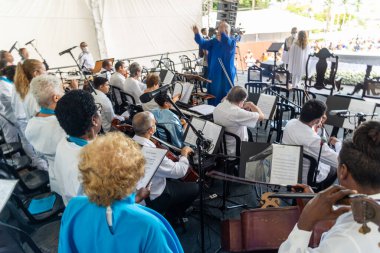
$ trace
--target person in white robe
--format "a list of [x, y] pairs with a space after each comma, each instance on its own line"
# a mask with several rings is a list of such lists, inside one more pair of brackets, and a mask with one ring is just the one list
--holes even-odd
[[301, 85], [302, 77], [305, 75], [306, 71], [306, 64], [308, 57], [310, 53], [310, 48], [307, 41], [307, 36], [305, 31], [299, 31], [297, 41], [292, 45], [289, 51], [289, 62], [288, 69], [292, 76], [292, 83], [293, 87], [298, 87]]
[[25, 135], [30, 144], [48, 161], [49, 169], [49, 178], [51, 190], [61, 194], [57, 181], [57, 179], [53, 169], [57, 146], [60, 140], [66, 136], [65, 131], [60, 126], [55, 115], [55, 109], [58, 101], [64, 94], [63, 86], [61, 82], [57, 77], [48, 75], [41, 75], [32, 79], [30, 90], [32, 94], [36, 99], [41, 108], [39, 112], [34, 117], [29, 120], [25, 131]]
[[295, 42], [297, 33], [297, 27], [293, 27], [291, 30], [291, 36], [290, 36], [285, 39], [284, 48], [282, 56], [282, 60], [284, 64], [288, 65], [289, 59], [289, 51], [294, 42]]

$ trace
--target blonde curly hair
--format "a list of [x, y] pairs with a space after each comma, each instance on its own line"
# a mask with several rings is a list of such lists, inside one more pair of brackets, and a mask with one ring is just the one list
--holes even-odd
[[132, 193], [135, 188], [138, 181], [144, 174], [144, 170], [145, 160], [142, 154], [140, 146], [120, 132], [111, 132], [105, 135], [97, 137], [94, 141], [85, 146], [81, 151], [79, 165], [84, 193], [89, 197], [90, 201], [95, 203], [100, 206], [109, 206], [115, 201], [120, 200]]

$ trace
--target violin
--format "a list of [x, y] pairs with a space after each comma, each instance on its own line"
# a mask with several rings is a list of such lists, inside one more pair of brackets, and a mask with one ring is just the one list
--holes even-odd
[[[177, 152], [181, 152], [181, 149], [178, 148], [166, 142], [165, 142], [154, 136], [153, 135], [150, 139], [156, 146], [158, 148], [165, 149], [167, 150], [166, 157], [174, 162], [178, 162], [179, 160], [178, 156], [173, 153], [165, 148], [162, 144], [176, 151]], [[115, 118], [115, 119], [112, 120], [111, 125], [114, 128], [131, 136], [135, 135], [134, 134], [134, 131], [132, 125], [125, 123], [124, 123], [119, 120]], [[196, 182], [199, 180], [199, 176], [197, 172], [191, 167], [189, 167], [187, 173], [181, 180], [185, 182]]]

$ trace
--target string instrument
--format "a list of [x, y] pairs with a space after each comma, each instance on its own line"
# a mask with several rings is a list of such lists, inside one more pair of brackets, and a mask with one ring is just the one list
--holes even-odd
[[360, 233], [365, 234], [370, 232], [372, 230], [368, 227], [367, 222], [372, 222], [376, 224], [379, 228], [379, 232], [380, 230], [380, 204], [376, 202], [376, 200], [363, 196], [364, 197], [360, 197], [352, 199], [351, 204], [352, 211], [354, 219], [357, 223], [362, 224], [363, 224], [359, 230]]
[[[167, 148], [162, 145], [163, 144], [169, 148], [170, 148], [177, 152], [181, 152], [181, 149], [178, 148], [154, 136], [153, 136], [149, 139], [157, 146], [155, 147], [163, 149], [167, 150], [167, 151], [166, 156], [166, 157], [174, 162], [178, 162], [179, 160], [178, 156], [173, 153], [167, 149]], [[131, 136], [134, 135], [134, 131], [132, 126], [130, 124], [124, 123], [123, 123], [119, 120], [115, 118], [115, 119], [112, 120], [111, 125], [114, 128]], [[199, 177], [198, 173], [191, 167], [189, 167], [187, 173], [181, 180], [185, 182], [194, 182], [198, 181]]]

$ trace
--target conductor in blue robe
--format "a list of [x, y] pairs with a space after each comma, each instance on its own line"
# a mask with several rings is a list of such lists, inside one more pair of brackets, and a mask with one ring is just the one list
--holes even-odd
[[133, 192], [138, 181], [144, 174], [144, 168], [145, 160], [139, 145], [123, 134], [113, 132], [97, 138], [82, 149], [78, 167], [80, 172], [84, 193], [88, 196], [79, 196], [71, 199], [63, 214], [60, 230], [58, 253], [106, 253], [131, 252], [182, 253], [183, 249], [173, 229], [163, 216], [153, 210], [135, 203], [135, 196]]
[[203, 39], [199, 32], [197, 25], [193, 26], [193, 31], [195, 35], [195, 40], [202, 50], [203, 49], [208, 50], [208, 79], [212, 81], [212, 83], [208, 84], [208, 93], [214, 95], [216, 99], [209, 100], [209, 104], [217, 106], [216, 105], [220, 103], [222, 99], [226, 96], [228, 91], [232, 88], [219, 62], [218, 58], [221, 58], [230, 79], [233, 84], [236, 73], [236, 69], [234, 63], [236, 44], [236, 39], [230, 36], [229, 37], [231, 28], [226, 22], [222, 21], [219, 25], [218, 30], [218, 35], [214, 38], [209, 40]]

